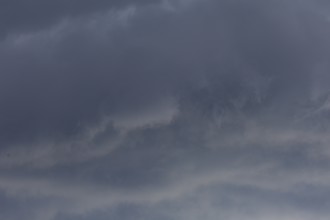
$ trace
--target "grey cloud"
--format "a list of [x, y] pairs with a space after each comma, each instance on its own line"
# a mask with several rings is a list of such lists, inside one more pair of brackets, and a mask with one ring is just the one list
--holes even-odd
[[[93, 14], [81, 13], [78, 19], [75, 12], [64, 21], [38, 30], [10, 36], [0, 44], [0, 132], [1, 136], [0, 165], [0, 199], [21, 210], [18, 214], [8, 211], [2, 215], [15, 220], [25, 213], [32, 219], [194, 219], [324, 219], [328, 214], [329, 175], [328, 124], [329, 119], [328, 76], [329, 38], [327, 18], [316, 1], [214, 1], [187, 1], [180, 5], [158, 4], [112, 10]], [[66, 12], [56, 12], [59, 18], [66, 18]], [[27, 200], [32, 203], [20, 205]]]
[[104, 0], [72, 0], [68, 1], [58, 0], [59, 1], [48, 0], [44, 1], [40, 0], [3, 0], [0, 4], [0, 37], [5, 36], [11, 33], [37, 30], [56, 23], [64, 19], [69, 19], [73, 17], [82, 16], [109, 10], [120, 7], [138, 4], [141, 5], [148, 3], [154, 3], [158, 1], [148, 0], [135, 1], [111, 0], [108, 1]]
[[[114, 111], [116, 112], [132, 108], [138, 109], [139, 106], [148, 105], [149, 101], [167, 92], [166, 82], [171, 78], [163, 74], [156, 76], [152, 73], [158, 69], [157, 65], [166, 62], [162, 59], [153, 63], [147, 64], [151, 58], [149, 54], [141, 49], [132, 47], [125, 48], [125, 42], [118, 39], [114, 39], [110, 36], [101, 42], [97, 42], [97, 33], [90, 33], [88, 27], [84, 26], [72, 33], [69, 28], [74, 28], [75, 22], [64, 29], [64, 36], [48, 36], [47, 33], [29, 37], [17, 46], [13, 43], [9, 47], [4, 49], [2, 71], [2, 89], [3, 121], [1, 130], [5, 140], [18, 139], [21, 135], [33, 137], [35, 132], [55, 133], [72, 135], [79, 129], [78, 124], [91, 123], [103, 114]], [[110, 23], [113, 18], [111, 14], [99, 19], [108, 19]], [[111, 24], [104, 24], [109, 30], [105, 30], [106, 34], [111, 30]], [[58, 44], [52, 45], [54, 41], [60, 40]], [[45, 43], [40, 46], [40, 41]], [[139, 52], [144, 53], [141, 57]], [[36, 47], [41, 47], [37, 51]]]

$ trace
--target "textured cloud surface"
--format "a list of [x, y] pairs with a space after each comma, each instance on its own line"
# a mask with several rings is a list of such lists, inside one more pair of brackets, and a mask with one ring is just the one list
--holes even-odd
[[89, 219], [104, 220], [184, 220], [188, 219], [265, 220], [324, 220], [329, 216], [330, 169], [330, 86], [330, 6], [326, 1], [306, 0], [234, 0], [102, 1], [52, 0], [0, 1], [0, 219], [63, 220]]

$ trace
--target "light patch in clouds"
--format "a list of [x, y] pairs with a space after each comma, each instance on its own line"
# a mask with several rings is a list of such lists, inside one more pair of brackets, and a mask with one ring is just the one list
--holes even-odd
[[178, 109], [176, 101], [170, 99], [168, 100], [165, 99], [160, 103], [150, 107], [149, 109], [135, 110], [137, 111], [130, 115], [122, 115], [114, 116], [113, 123], [115, 128], [122, 130], [128, 130], [135, 129], [148, 126], [152, 127], [153, 126], [160, 126], [170, 124], [172, 120], [174, 120], [178, 113]]

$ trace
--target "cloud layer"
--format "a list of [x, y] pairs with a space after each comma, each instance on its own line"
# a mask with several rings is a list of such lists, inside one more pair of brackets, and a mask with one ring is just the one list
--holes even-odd
[[284, 1], [273, 0], [233, 1], [228, 0], [136, 1], [21, 1], [17, 0], [0, 3], [0, 166], [0, 219], [70, 220], [81, 219], [145, 219], [171, 219], [175, 220], [192, 219], [248, 219], [306, 220], [325, 219], [329, 214], [329, 139], [329, 81], [329, 5], [321, 1], [304, 0]]

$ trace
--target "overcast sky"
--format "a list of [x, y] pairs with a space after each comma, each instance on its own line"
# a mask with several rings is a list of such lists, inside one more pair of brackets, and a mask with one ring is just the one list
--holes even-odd
[[329, 220], [330, 210], [330, 4], [324, 0], [75, 0], [0, 0], [0, 219], [9, 220], [256, 220]]

